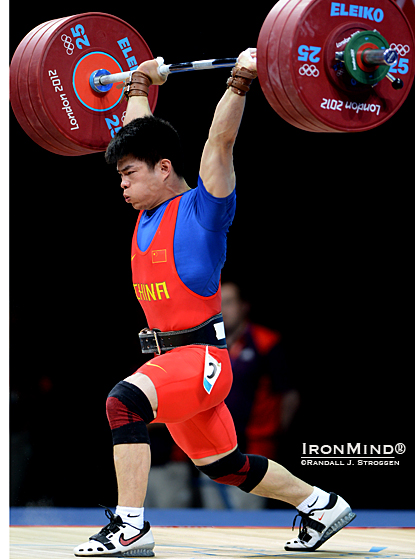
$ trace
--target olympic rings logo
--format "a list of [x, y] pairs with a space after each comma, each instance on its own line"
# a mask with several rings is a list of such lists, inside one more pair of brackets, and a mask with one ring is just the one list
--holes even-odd
[[311, 64], [312, 65], [304, 64], [303, 66], [299, 68], [299, 73], [301, 76], [314, 77], [318, 77], [319, 75], [319, 71], [316, 67], [315, 65]]
[[403, 56], [407, 55], [410, 51], [410, 47], [409, 45], [405, 45], [393, 43], [391, 45], [390, 43], [390, 48], [398, 52], [399, 56], [403, 57]]
[[66, 50], [67, 55], [72, 55], [74, 50], [74, 44], [72, 43], [72, 39], [71, 37], [66, 35], [67, 34], [63, 34], [61, 37], [62, 42], [63, 40], [63, 45]]

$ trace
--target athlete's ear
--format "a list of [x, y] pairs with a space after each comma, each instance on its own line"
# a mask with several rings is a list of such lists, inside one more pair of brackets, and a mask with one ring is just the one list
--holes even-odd
[[172, 165], [170, 160], [166, 159], [161, 159], [157, 164], [158, 167], [160, 171], [163, 175], [163, 180], [166, 180], [170, 175], [172, 171]]

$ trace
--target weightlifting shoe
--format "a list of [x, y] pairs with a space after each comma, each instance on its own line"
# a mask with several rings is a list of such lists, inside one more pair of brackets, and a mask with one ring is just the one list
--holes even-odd
[[322, 544], [353, 520], [357, 516], [352, 511], [347, 502], [341, 497], [331, 492], [329, 502], [324, 508], [318, 509], [313, 509], [307, 514], [299, 512], [294, 519], [293, 528], [294, 529], [297, 516], [301, 517], [298, 537], [287, 542], [285, 546], [285, 550], [290, 551], [314, 551], [319, 548]]
[[74, 548], [74, 555], [78, 557], [154, 557], [153, 549], [155, 544], [149, 523], [146, 520], [142, 529], [138, 529], [127, 523], [123, 522], [119, 515], [114, 515], [111, 510], [106, 509], [105, 514], [110, 521], [108, 525], [101, 529], [100, 532], [90, 537], [89, 541]]

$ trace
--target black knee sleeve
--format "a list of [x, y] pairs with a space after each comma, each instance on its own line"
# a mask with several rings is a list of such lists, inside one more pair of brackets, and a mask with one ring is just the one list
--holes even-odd
[[213, 463], [205, 466], [198, 466], [197, 468], [213, 480], [219, 483], [236, 486], [245, 492], [249, 493], [259, 484], [267, 472], [268, 466], [268, 459], [262, 456], [242, 454], [237, 447], [235, 451]]
[[154, 418], [152, 407], [146, 395], [136, 386], [128, 382], [120, 381], [109, 394], [106, 403], [107, 417], [111, 428], [114, 445], [120, 444], [139, 443], [143, 443], [150, 444], [150, 441], [146, 424], [150, 423]]

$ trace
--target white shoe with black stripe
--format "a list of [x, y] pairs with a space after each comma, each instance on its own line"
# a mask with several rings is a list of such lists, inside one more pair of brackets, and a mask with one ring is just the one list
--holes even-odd
[[155, 555], [153, 551], [155, 544], [149, 523], [146, 520], [142, 529], [139, 529], [127, 523], [123, 522], [119, 515], [114, 515], [111, 510], [107, 509], [104, 511], [110, 522], [108, 525], [101, 529], [100, 532], [90, 537], [89, 541], [74, 548], [74, 555], [78, 557], [152, 557]]
[[298, 537], [287, 542], [285, 546], [285, 550], [290, 551], [314, 551], [319, 548], [322, 544], [344, 527], [350, 523], [356, 516], [352, 511], [347, 502], [341, 497], [331, 492], [329, 502], [324, 508], [314, 509], [309, 513], [305, 513], [299, 512], [294, 519], [293, 530], [297, 516], [301, 517]]

